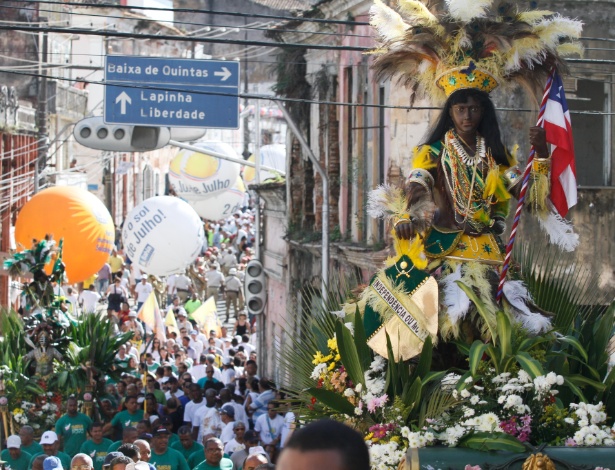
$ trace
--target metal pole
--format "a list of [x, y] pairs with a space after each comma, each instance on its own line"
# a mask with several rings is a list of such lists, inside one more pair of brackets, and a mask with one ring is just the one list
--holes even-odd
[[[173, 140], [169, 140], [168, 144], [180, 148], [206, 154], [211, 156], [236, 163], [246, 166], [254, 168], [256, 167], [256, 164], [248, 161], [232, 157], [222, 154], [200, 147]], [[275, 168], [267, 166], [261, 165], [261, 169], [274, 172], [284, 176], [286, 175], [285, 171], [279, 170]]]
[[[260, 100], [256, 100], [255, 134], [255, 180], [257, 185], [260, 184], [260, 175], [261, 161], [260, 152], [261, 148], [260, 109]], [[260, 197], [256, 191], [255, 200], [255, 258], [260, 260], [260, 222], [261, 224], [260, 215]]]
[[323, 187], [322, 226], [322, 260], [321, 275], [322, 279], [321, 290], [323, 305], [325, 305], [327, 298], [328, 272], [329, 268], [329, 180], [326, 171], [323, 169], [294, 120], [281, 101], [273, 99], [283, 114], [290, 129], [298, 140], [322, 179]]
[[[49, 145], [47, 141], [48, 137], [47, 121], [48, 113], [48, 103], [46, 69], [48, 45], [48, 33], [42, 32], [42, 38], [39, 38], [40, 50], [40, 59], [39, 64], [40, 76], [38, 80], [37, 115], [37, 122], [38, 150], [34, 170], [34, 195], [39, 191], [39, 173], [45, 167]], [[41, 18], [41, 22], [46, 21], [46, 18]]]

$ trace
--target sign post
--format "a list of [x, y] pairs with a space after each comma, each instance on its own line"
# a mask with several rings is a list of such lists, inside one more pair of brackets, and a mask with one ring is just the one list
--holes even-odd
[[231, 61], [181, 59], [135, 56], [107, 56], [105, 62], [105, 77], [104, 120], [105, 124], [124, 124], [145, 126], [219, 128], [235, 129], [239, 127], [239, 63]]

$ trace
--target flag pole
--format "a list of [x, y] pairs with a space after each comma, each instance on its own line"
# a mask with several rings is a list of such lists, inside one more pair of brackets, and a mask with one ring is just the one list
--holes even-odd
[[[505, 281], [507, 272], [509, 268], [511, 259], [513, 246], [516, 239], [517, 230], [524, 204], [525, 198], [529, 184], [529, 180], [535, 153], [534, 147], [532, 146], [530, 152], [524, 174], [523, 175], [522, 185], [519, 197], [508, 243], [507, 242], [505, 257], [500, 276], [496, 299], [499, 303], [503, 294], [503, 288]], [[536, 125], [542, 127], [544, 123], [544, 117], [546, 106], [555, 74], [557, 68], [553, 67], [548, 77], [543, 96]]]

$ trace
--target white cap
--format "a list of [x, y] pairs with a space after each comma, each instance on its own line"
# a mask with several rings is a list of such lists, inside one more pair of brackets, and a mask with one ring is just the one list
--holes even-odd
[[6, 442], [7, 448], [20, 448], [21, 446], [21, 440], [19, 436], [17, 435], [12, 435], [10, 436], [9, 436]]
[[265, 449], [261, 446], [254, 446], [249, 449], [249, 455], [260, 454], [267, 455]]
[[46, 445], [53, 444], [58, 441], [58, 438], [57, 434], [53, 431], [47, 431], [45, 432], [44, 432], [40, 440], [40, 444], [42, 445]]

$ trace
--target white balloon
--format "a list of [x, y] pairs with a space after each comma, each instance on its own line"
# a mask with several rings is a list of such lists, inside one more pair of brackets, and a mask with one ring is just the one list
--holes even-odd
[[[265, 145], [260, 148], [260, 156], [261, 164], [273, 168], [282, 172], [286, 172], [286, 147], [282, 144], [273, 144], [269, 145]], [[256, 182], [255, 173], [255, 168], [246, 166], [244, 170], [244, 181], [246, 185], [255, 184]], [[260, 182], [264, 182], [266, 180], [280, 175], [276, 173], [261, 169], [260, 174]], [[255, 161], [255, 157], [253, 154], [247, 161], [254, 163]]]
[[239, 164], [211, 156], [206, 152], [209, 150], [235, 158], [239, 158], [233, 148], [228, 144], [221, 142], [198, 142], [196, 146], [203, 149], [203, 153], [186, 150], [180, 151], [171, 161], [169, 169], [169, 182], [179, 196], [183, 198], [206, 198], [223, 192], [231, 188], [239, 175], [240, 169]]
[[239, 176], [232, 188], [223, 192], [205, 199], [186, 198], [187, 200], [200, 216], [206, 219], [214, 221], [230, 217], [243, 206], [246, 192], [245, 185]]
[[128, 215], [123, 226], [122, 237], [126, 253], [133, 263], [137, 265], [142, 272], [159, 276], [165, 276], [182, 271], [196, 259], [202, 248], [205, 236], [202, 222], [193, 208], [186, 202], [177, 197], [165, 196], [155, 196], [144, 201], [133, 209]]

